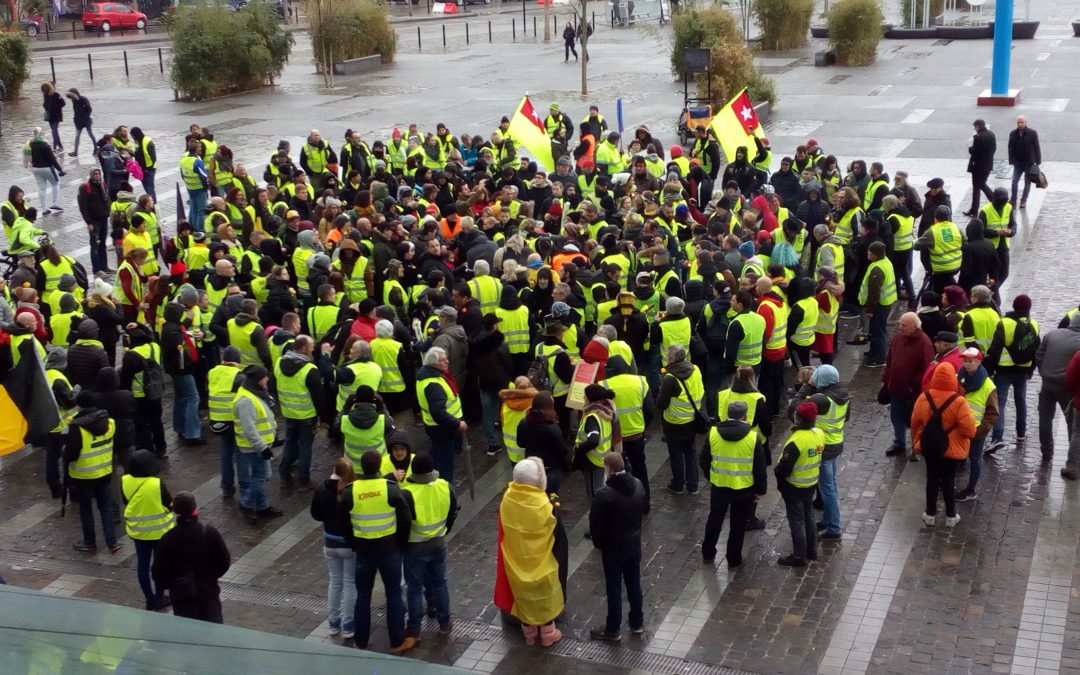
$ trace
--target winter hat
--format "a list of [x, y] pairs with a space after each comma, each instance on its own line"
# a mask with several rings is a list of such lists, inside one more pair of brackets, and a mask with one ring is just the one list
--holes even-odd
[[65, 273], [61, 275], [58, 285], [58, 289], [65, 291], [72, 291], [76, 284], [76, 279], [73, 275]]
[[568, 315], [570, 311], [570, 307], [567, 303], [559, 301], [552, 304], [552, 315], [556, 317], [563, 317]]
[[750, 258], [754, 256], [756, 252], [753, 242], [743, 242], [738, 246], [738, 250], [741, 256], [746, 258]]
[[411, 464], [412, 474], [426, 474], [435, 471], [432, 456], [426, 452], [422, 451], [415, 454], [412, 460]]
[[727, 409], [728, 419], [745, 420], [748, 413], [748, 406], [746, 402], [737, 400], [729, 403]]
[[174, 496], [172, 506], [175, 513], [181, 517], [190, 517], [198, 515], [198, 511], [195, 496], [190, 492], [182, 492]]
[[1032, 302], [1029, 296], [1025, 294], [1022, 294], [1015, 297], [1012, 304], [1013, 310], [1021, 314], [1025, 315], [1029, 314], [1032, 306]]
[[957, 343], [958, 337], [955, 332], [945, 331], [940, 331], [934, 336], [934, 341], [954, 345]]
[[839, 382], [839, 375], [837, 370], [833, 365], [822, 365], [815, 369], [811, 379], [811, 384], [816, 388], [821, 389]]
[[670, 154], [672, 158], [679, 158], [683, 156], [683, 150], [681, 146], [677, 145], [673, 145], [670, 149]]
[[368, 385], [362, 385], [357, 388], [355, 395], [356, 402], [369, 403], [376, 403], [375, 393], [372, 387]]
[[222, 350], [222, 360], [226, 362], [238, 363], [241, 361], [242, 355], [238, 347], [231, 345]]
[[811, 401], [805, 401], [799, 404], [796, 409], [796, 413], [805, 420], [810, 421], [815, 421], [818, 414], [818, 408], [816, 404]]
[[590, 402], [595, 402], [607, 399], [613, 399], [615, 395], [613, 391], [606, 388], [598, 384], [590, 384], [585, 388], [585, 392], [586, 399]]
[[688, 206], [684, 204], [680, 204], [680, 205], [676, 207], [675, 212], [676, 217], [683, 217], [689, 215], [689, 210]]
[[104, 297], [108, 297], [112, 295], [113, 291], [113, 286], [107, 282], [99, 278], [94, 280], [92, 294]]

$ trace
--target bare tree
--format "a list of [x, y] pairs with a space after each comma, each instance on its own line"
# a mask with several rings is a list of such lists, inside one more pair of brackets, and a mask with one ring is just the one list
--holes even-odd
[[589, 56], [588, 50], [589, 28], [587, 7], [588, 5], [588, 0], [576, 0], [575, 8], [578, 12], [577, 30], [577, 34], [580, 39], [582, 50], [582, 54], [580, 59], [581, 69], [581, 94], [584, 96], [588, 95], [587, 71]]

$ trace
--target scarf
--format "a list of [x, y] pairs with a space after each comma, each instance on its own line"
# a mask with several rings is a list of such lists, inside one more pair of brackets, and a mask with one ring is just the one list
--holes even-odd
[[582, 416], [589, 413], [596, 413], [611, 424], [612, 442], [612, 447], [613, 451], [622, 452], [622, 443], [621, 428], [613, 400], [609, 399], [604, 399], [599, 401], [587, 403], [585, 407], [582, 411]]

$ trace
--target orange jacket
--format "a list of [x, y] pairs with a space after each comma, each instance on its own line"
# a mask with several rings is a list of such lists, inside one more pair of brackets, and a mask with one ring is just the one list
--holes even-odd
[[955, 393], [961, 394], [942, 412], [942, 425], [948, 433], [949, 441], [945, 457], [951, 459], [962, 460], [968, 457], [971, 439], [975, 437], [976, 429], [974, 414], [963, 395], [963, 389], [957, 378], [956, 369], [949, 363], [941, 363], [935, 369], [928, 389], [916, 399], [911, 420], [911, 432], [916, 453], [921, 455], [920, 438], [923, 429], [931, 417], [931, 408], [925, 396], [930, 395], [939, 411], [946, 400]]

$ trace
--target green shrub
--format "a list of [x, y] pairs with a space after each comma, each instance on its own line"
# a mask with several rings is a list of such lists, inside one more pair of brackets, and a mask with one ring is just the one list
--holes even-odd
[[201, 5], [177, 8], [169, 25], [173, 46], [172, 81], [181, 96], [196, 100], [258, 88], [271, 83], [282, 72], [294, 41], [291, 33], [283, 29], [277, 21], [273, 6], [265, 2], [253, 2], [235, 13], [220, 5]]
[[804, 46], [807, 42], [814, 5], [814, 0], [754, 0], [752, 8], [763, 30], [762, 48], [766, 50], [783, 50]]
[[30, 69], [31, 51], [29, 39], [24, 33], [0, 33], [0, 77], [6, 86], [7, 100], [16, 100], [19, 95], [21, 88], [30, 76]]
[[711, 85], [711, 102], [716, 110], [745, 87], [755, 103], [767, 100], [775, 104], [775, 93], [772, 82], [758, 71], [753, 64], [753, 52], [744, 44], [742, 28], [731, 13], [718, 7], [706, 9], [685, 9], [674, 14], [671, 61], [673, 72], [681, 77], [683, 49], [688, 48], [709, 48], [711, 53], [711, 76], [704, 73], [693, 76], [698, 98], [709, 98]]
[[[903, 0], [901, 13], [902, 23], [907, 28], [922, 27], [923, 18], [923, 14], [925, 10], [926, 0]], [[930, 0], [930, 20], [944, 13], [945, 0]], [[916, 9], [915, 23], [913, 26], [911, 22], [912, 2], [915, 1]]]
[[874, 61], [877, 46], [882, 37], [881, 24], [884, 18], [875, 0], [840, 0], [830, 10], [827, 18], [828, 38], [831, 47], [835, 53], [838, 64], [851, 66], [866, 65]]
[[396, 52], [396, 35], [390, 23], [385, 5], [373, 0], [309, 0], [306, 6], [314, 55], [319, 72], [330, 71], [333, 62], [379, 54], [383, 63], [392, 63]]

